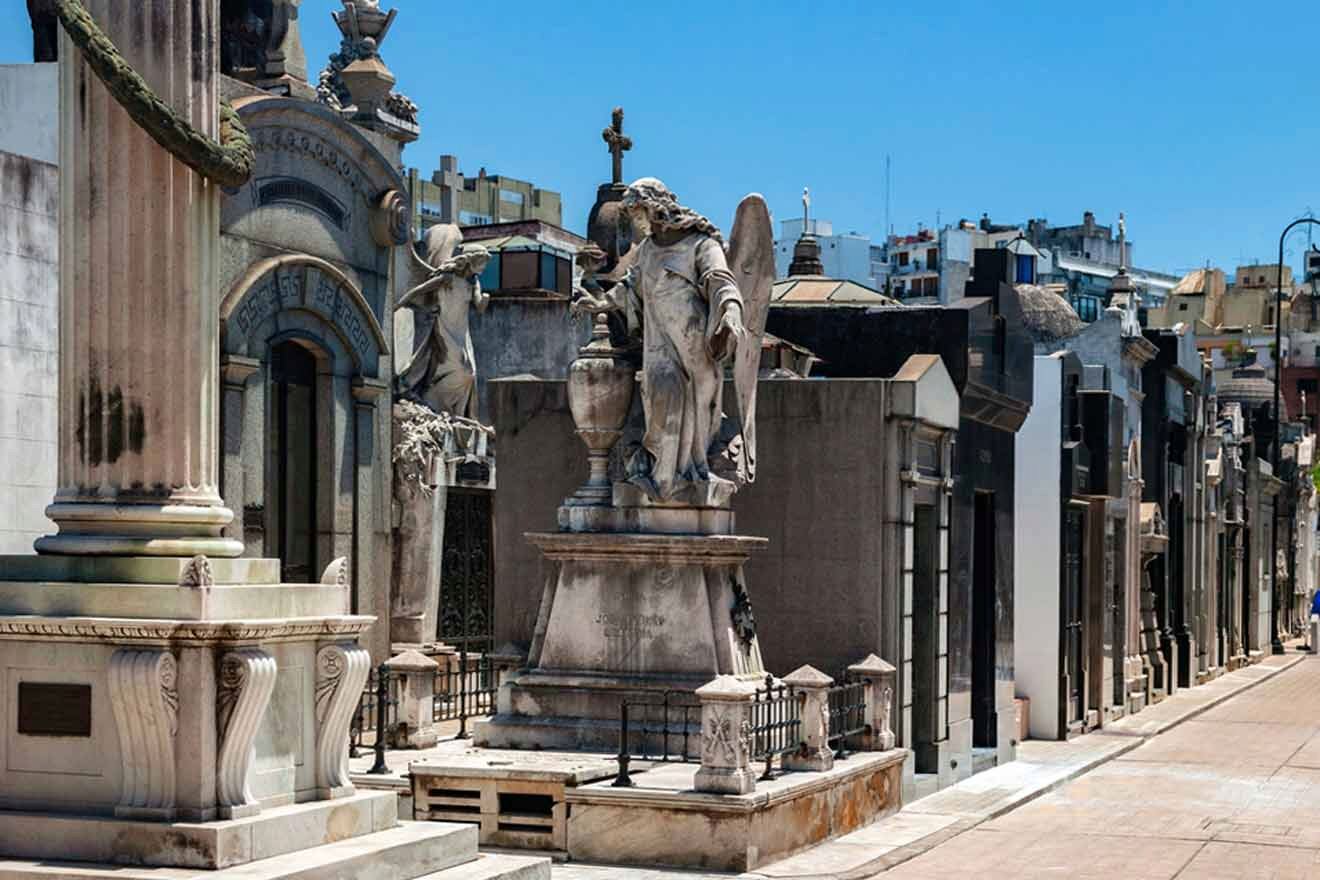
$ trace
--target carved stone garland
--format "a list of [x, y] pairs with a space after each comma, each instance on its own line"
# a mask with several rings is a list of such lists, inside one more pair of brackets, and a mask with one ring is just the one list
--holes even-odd
[[249, 787], [249, 773], [255, 754], [255, 738], [274, 689], [278, 669], [276, 659], [259, 648], [242, 648], [225, 654], [220, 665], [217, 698], [217, 729], [220, 741], [217, 765], [217, 801], [223, 818], [239, 818], [257, 813], [261, 810]]
[[178, 714], [177, 661], [167, 650], [124, 648], [113, 653], [108, 672], [109, 696], [117, 726], [123, 765], [122, 788], [115, 815], [127, 818], [172, 819], [175, 814], [175, 742]]
[[370, 657], [367, 651], [352, 642], [326, 645], [317, 653], [315, 703], [317, 728], [316, 763], [316, 783], [319, 797], [326, 799], [350, 796], [354, 790], [349, 778], [348, 755], [348, 736], [353, 714], [369, 675]]

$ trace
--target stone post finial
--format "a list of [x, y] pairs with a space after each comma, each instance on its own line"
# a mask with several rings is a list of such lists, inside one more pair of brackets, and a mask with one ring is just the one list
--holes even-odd
[[861, 661], [848, 667], [848, 673], [868, 681], [870, 685], [867, 700], [866, 716], [870, 733], [859, 746], [859, 750], [886, 751], [895, 747], [895, 736], [891, 727], [892, 700], [895, 692], [896, 668], [873, 653]]
[[786, 685], [804, 696], [801, 712], [801, 728], [802, 744], [798, 750], [783, 757], [784, 768], [791, 770], [824, 771], [833, 768], [834, 756], [829, 746], [829, 689], [834, 684], [834, 679], [809, 665], [805, 665], [786, 676], [783, 680]]
[[435, 690], [435, 679], [440, 667], [436, 661], [411, 648], [396, 655], [386, 662], [386, 667], [400, 678], [399, 699], [394, 747], [419, 749], [433, 746], [439, 741], [439, 734], [434, 722], [433, 710]]
[[751, 766], [751, 708], [757, 692], [757, 685], [730, 675], [721, 675], [695, 691], [702, 704], [702, 737], [701, 766], [695, 776], [694, 787], [695, 791], [729, 794], [747, 794], [755, 790], [756, 775]]

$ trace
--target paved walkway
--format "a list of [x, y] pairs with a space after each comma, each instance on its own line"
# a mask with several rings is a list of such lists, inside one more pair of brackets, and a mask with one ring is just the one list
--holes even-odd
[[[1320, 660], [1292, 653], [1262, 662], [1184, 692], [1099, 732], [1066, 742], [1027, 741], [1020, 746], [1017, 761], [988, 771], [913, 804], [872, 826], [756, 871], [750, 878], [836, 878], [856, 880], [885, 872], [886, 879], [970, 876], [1100, 878], [1283, 878], [1320, 876]], [[554, 866], [554, 880], [603, 880], [619, 876], [636, 880], [692, 880], [703, 875], [686, 872], [570, 864]]]

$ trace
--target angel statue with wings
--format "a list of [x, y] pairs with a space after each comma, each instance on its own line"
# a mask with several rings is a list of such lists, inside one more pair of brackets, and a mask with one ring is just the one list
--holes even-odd
[[473, 419], [477, 418], [476, 365], [469, 323], [470, 307], [483, 312], [491, 297], [481, 290], [479, 276], [490, 259], [486, 249], [478, 246], [455, 253], [463, 237], [456, 226], [442, 224], [429, 228], [425, 240], [426, 258], [412, 254], [422, 280], [397, 301], [396, 310], [410, 307], [429, 314], [431, 318], [429, 331], [418, 343], [410, 360], [395, 376], [400, 397], [425, 404], [435, 411]]
[[[768, 207], [761, 195], [748, 195], [739, 205], [727, 249], [717, 228], [704, 217], [679, 203], [674, 193], [656, 178], [642, 178], [629, 185], [622, 199], [638, 243], [620, 262], [621, 280], [603, 294], [591, 292], [595, 285], [584, 284], [576, 293], [575, 307], [588, 312], [621, 311], [631, 332], [642, 336], [641, 398], [645, 422], [642, 437], [626, 460], [626, 478], [655, 502], [725, 507], [736, 488], [755, 479], [755, 399], [761, 344], [774, 274], [773, 235]], [[732, 363], [736, 406], [725, 412], [725, 366]]]

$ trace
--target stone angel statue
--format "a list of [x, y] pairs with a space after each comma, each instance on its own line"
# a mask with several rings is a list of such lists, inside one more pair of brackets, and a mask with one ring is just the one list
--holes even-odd
[[396, 389], [399, 397], [422, 403], [435, 411], [473, 419], [477, 419], [476, 366], [473, 344], [469, 324], [470, 306], [484, 312], [490, 298], [481, 288], [479, 277], [491, 257], [483, 247], [473, 247], [457, 253], [462, 237], [456, 226], [438, 225], [430, 228], [425, 237], [426, 259], [413, 252], [418, 277], [423, 278], [398, 301], [396, 310], [411, 307], [431, 315], [430, 328], [418, 342], [411, 358], [396, 374]]
[[[768, 208], [760, 194], [747, 195], [738, 207], [728, 247], [712, 222], [688, 208], [657, 178], [641, 178], [628, 187], [622, 201], [639, 242], [621, 262], [622, 278], [605, 293], [587, 277], [576, 293], [575, 307], [585, 312], [624, 312], [630, 332], [642, 336], [641, 398], [645, 424], [641, 439], [626, 462], [626, 478], [655, 502], [724, 507], [739, 486], [754, 481], [756, 466], [755, 405], [760, 352], [774, 275], [773, 232]], [[735, 406], [725, 409], [725, 365], [732, 365]]]

